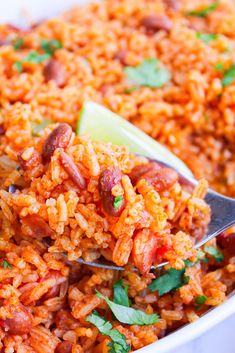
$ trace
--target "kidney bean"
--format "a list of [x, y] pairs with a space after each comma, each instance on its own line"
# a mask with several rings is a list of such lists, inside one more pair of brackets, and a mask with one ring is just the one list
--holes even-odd
[[141, 25], [145, 27], [147, 31], [155, 32], [161, 30], [170, 31], [172, 27], [172, 23], [170, 19], [166, 16], [162, 15], [148, 15], [150, 16], [143, 17], [141, 21]]
[[26, 307], [21, 304], [13, 310], [13, 314], [12, 318], [9, 318], [5, 320], [3, 320], [2, 325], [4, 330], [8, 332], [9, 334], [20, 335], [26, 334], [31, 330], [32, 326], [32, 316], [30, 312], [26, 309]]
[[179, 10], [180, 5], [179, 0], [164, 0], [165, 4], [170, 8], [173, 10], [177, 11], [178, 10]]
[[56, 313], [55, 320], [56, 327], [63, 330], [67, 330], [74, 329], [80, 326], [80, 324], [71, 314], [69, 310], [61, 309]]
[[37, 215], [29, 215], [21, 219], [23, 233], [27, 235], [28, 236], [35, 238], [40, 239], [53, 236], [54, 232], [47, 223], [44, 219]]
[[80, 172], [78, 168], [72, 159], [69, 155], [62, 151], [61, 150], [60, 156], [61, 162], [65, 170], [71, 179], [74, 183], [76, 185], [81, 189], [85, 189], [86, 185], [85, 179], [84, 178]]
[[126, 65], [126, 60], [125, 62], [127, 52], [125, 51], [127, 50], [122, 50], [118, 51], [114, 56], [114, 59], [118, 60], [122, 65]]
[[55, 82], [58, 87], [62, 87], [65, 83], [65, 72], [64, 68], [60, 62], [54, 59], [51, 59], [46, 65], [44, 68], [43, 72], [45, 79], [47, 82], [51, 80]]
[[42, 296], [41, 300], [44, 301], [55, 297], [59, 295], [61, 283], [63, 282], [63, 278], [62, 274], [58, 271], [54, 270], [50, 270], [49, 274], [43, 278], [40, 279], [39, 282], [42, 282], [48, 279], [55, 279], [57, 280], [61, 278], [62, 276], [62, 281], [59, 281], [61, 282], [57, 284], [52, 287]]
[[[153, 162], [143, 166], [143, 168], [141, 168], [141, 166], [134, 168], [132, 172], [130, 173], [130, 177], [134, 185], [138, 183], [141, 179], [145, 179], [148, 183], [152, 185], [157, 192], [159, 192], [164, 191], [168, 189], [176, 183], [178, 179], [178, 175], [176, 171], [170, 168], [164, 167], [161, 166], [156, 163]], [[138, 174], [139, 172], [139, 176], [138, 178]]]
[[115, 167], [110, 168], [106, 169], [100, 174], [98, 186], [100, 196], [102, 203], [103, 208], [108, 215], [112, 216], [116, 216], [116, 217], [120, 215], [125, 206], [125, 198], [123, 195], [123, 200], [119, 206], [115, 208], [114, 205], [115, 198], [112, 194], [112, 188], [116, 185], [121, 183], [122, 174], [119, 168]]
[[218, 244], [221, 248], [226, 250], [230, 254], [233, 256], [235, 256], [235, 233], [228, 234], [222, 233], [217, 237], [217, 242]]
[[24, 171], [28, 170], [32, 170], [34, 167], [38, 166], [41, 162], [41, 157], [39, 153], [35, 150], [34, 150], [32, 154], [28, 160], [23, 159], [22, 157], [25, 151], [20, 152], [17, 157], [21, 167]]
[[134, 240], [132, 252], [132, 257], [135, 265], [139, 270], [141, 274], [145, 274], [149, 272], [151, 267], [151, 266], [156, 258], [156, 253], [158, 245], [158, 242], [156, 236], [152, 233], [145, 229], [144, 229], [137, 232], [134, 238]]
[[[0, 136], [4, 135], [5, 133], [5, 131], [4, 124], [0, 124]], [[1, 45], [1, 38], [0, 40], [0, 47]]]
[[70, 341], [62, 341], [64, 342], [60, 342], [57, 346], [55, 350], [55, 353], [72, 353], [72, 349], [73, 345]]
[[49, 135], [44, 143], [42, 152], [42, 156], [43, 160], [45, 163], [49, 163], [52, 156], [54, 152], [57, 148], [65, 148], [68, 146], [71, 136], [72, 132], [72, 128], [66, 123], [60, 123]]
[[158, 163], [154, 162], [150, 162], [144, 165], [141, 165], [134, 167], [129, 175], [129, 176], [131, 180], [133, 185], [136, 185], [141, 176], [150, 171], [154, 170], [158, 170], [162, 168]]

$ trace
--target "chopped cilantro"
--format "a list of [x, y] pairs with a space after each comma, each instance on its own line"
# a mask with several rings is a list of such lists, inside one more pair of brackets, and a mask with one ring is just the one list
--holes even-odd
[[135, 86], [130, 86], [132, 87], [127, 87], [124, 89], [124, 93], [129, 94], [127, 93], [131, 93], [137, 90], [139, 88]]
[[40, 132], [45, 129], [48, 125], [52, 123], [53, 122], [49, 119], [43, 119], [41, 123], [37, 123], [33, 122], [31, 123], [32, 131], [33, 136], [39, 136]]
[[222, 81], [222, 85], [225, 86], [226, 86], [234, 82], [235, 80], [235, 65], [232, 65], [229, 69], [224, 72], [224, 75]]
[[196, 32], [196, 37], [202, 41], [207, 44], [214, 40], [218, 39], [218, 34], [210, 33], [206, 33]]
[[21, 61], [17, 61], [13, 66], [16, 71], [21, 72], [22, 72], [23, 68], [23, 63], [26, 62], [33, 63], [37, 63], [35, 64], [41, 63], [49, 59], [50, 57], [50, 55], [46, 53], [44, 54], [40, 54], [34, 51], [30, 51]]
[[3, 260], [1, 265], [3, 265], [1, 266], [5, 269], [10, 268], [8, 269], [12, 270], [12, 267], [7, 260]]
[[56, 50], [62, 48], [62, 43], [58, 40], [54, 39], [52, 40], [42, 39], [41, 42], [41, 46], [45, 53], [46, 53], [52, 56]]
[[205, 121], [208, 122], [209, 121], [209, 117], [206, 113], [204, 116]]
[[123, 201], [123, 195], [122, 195], [115, 197], [114, 202], [114, 208], [117, 209], [122, 205]]
[[21, 61], [16, 61], [18, 62], [15, 62], [13, 66], [14, 70], [15, 70], [20, 73], [20, 71], [21, 73], [23, 69]]
[[104, 299], [117, 320], [123, 323], [131, 325], [150, 325], [156, 323], [159, 319], [158, 315], [154, 314], [147, 314], [143, 312], [143, 311], [117, 304], [112, 301], [107, 297], [102, 295], [98, 291], [96, 295], [100, 298]]
[[114, 295], [113, 299], [114, 303], [122, 305], [128, 307], [130, 307], [130, 302], [128, 296], [128, 285], [123, 285], [123, 284], [122, 280], [118, 280], [120, 281], [115, 282], [114, 287]]
[[208, 6], [198, 10], [193, 10], [187, 13], [188, 15], [192, 16], [201, 17], [205, 17], [218, 8], [219, 2], [215, 2], [213, 3]]
[[223, 72], [224, 71], [224, 67], [222, 63], [216, 63], [214, 66], [214, 68], [216, 71]]
[[125, 336], [119, 331], [116, 329], [112, 329], [112, 324], [104, 319], [104, 318], [100, 317], [98, 313], [94, 311], [92, 314], [87, 317], [86, 321], [96, 326], [99, 331], [104, 335], [110, 337], [112, 341], [107, 345], [110, 347], [109, 353], [127, 353], [129, 352], [131, 348], [129, 344], [127, 344]]
[[195, 304], [199, 305], [203, 305], [206, 301], [207, 300], [207, 296], [203, 295], [198, 295], [200, 296], [197, 296], [195, 300]]
[[141, 86], [156, 88], [160, 87], [167, 83], [170, 79], [171, 76], [169, 71], [164, 67], [160, 66], [158, 60], [154, 58], [150, 58], [143, 60], [143, 62], [139, 65], [135, 67], [126, 67], [124, 70], [127, 77], [135, 83]]
[[13, 43], [13, 47], [15, 51], [16, 51], [22, 48], [24, 44], [24, 38], [20, 37], [16, 39]]
[[215, 248], [211, 246], [205, 246], [204, 248], [205, 252], [212, 256], [217, 262], [222, 262], [224, 258], [224, 255]]
[[43, 54], [40, 54], [35, 51], [30, 51], [27, 55], [23, 60], [23, 62], [27, 62], [36, 63], [36, 64], [41, 63], [49, 59], [50, 57], [51, 56], [47, 53]]
[[149, 286], [150, 291], [155, 292], [153, 291], [158, 291], [158, 292], [160, 296], [164, 294], [168, 293], [172, 290], [178, 289], [179, 288], [185, 284], [186, 284], [185, 281], [186, 279], [186, 283], [189, 279], [187, 275], [185, 279], [185, 272], [186, 268], [180, 269], [182, 270], [177, 270], [173, 268], [170, 268], [165, 274], [154, 280], [152, 282]]
[[197, 263], [200, 262], [204, 263], [208, 263], [208, 258], [205, 257], [205, 252], [200, 249], [198, 250], [197, 259]]

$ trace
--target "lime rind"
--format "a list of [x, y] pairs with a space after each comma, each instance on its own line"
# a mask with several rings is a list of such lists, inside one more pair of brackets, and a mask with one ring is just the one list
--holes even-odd
[[165, 147], [157, 142], [132, 124], [106, 108], [96, 103], [88, 101], [84, 103], [83, 107], [79, 115], [79, 119], [77, 125], [77, 134], [82, 135], [86, 134], [90, 136], [93, 141], [107, 143], [107, 142], [119, 145], [124, 145], [128, 147], [130, 152], [138, 154], [164, 162], [170, 165], [179, 171], [190, 176], [192, 176], [190, 169], [178, 158]]

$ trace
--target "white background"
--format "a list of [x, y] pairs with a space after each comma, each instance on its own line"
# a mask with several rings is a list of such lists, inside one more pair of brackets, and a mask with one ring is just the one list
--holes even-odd
[[[0, 0], [0, 22], [14, 22], [22, 25], [26, 23], [26, 17], [30, 18], [33, 22], [51, 16], [53, 16], [64, 10], [69, 8], [72, 4], [83, 3], [87, 0], [11, 0]], [[232, 316], [205, 333], [200, 337], [181, 347], [174, 350], [174, 345], [169, 353], [235, 353], [235, 315], [233, 314]], [[150, 353], [161, 353], [162, 350], [158, 350], [156, 345]], [[234, 314], [234, 305], [232, 305], [231, 310]], [[28, 16], [25, 16], [27, 12]], [[200, 324], [200, 319], [198, 323]]]

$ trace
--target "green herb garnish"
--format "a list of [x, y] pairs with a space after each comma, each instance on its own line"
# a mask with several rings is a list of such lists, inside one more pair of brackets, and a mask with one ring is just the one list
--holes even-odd
[[225, 86], [226, 86], [234, 82], [235, 80], [235, 65], [232, 65], [229, 69], [224, 72], [224, 75], [222, 81], [222, 85]]
[[216, 3], [213, 3], [206, 7], [199, 10], [193, 10], [187, 13], [188, 15], [192, 16], [201, 17], [205, 17], [218, 8], [219, 2], [214, 2]]
[[115, 197], [114, 202], [114, 208], [117, 209], [122, 205], [123, 201], [123, 195], [122, 195]]
[[195, 300], [195, 304], [199, 305], [203, 305], [206, 301], [207, 300], [207, 296], [203, 295], [198, 295], [200, 296], [197, 296]]
[[12, 270], [12, 267], [7, 260], [3, 260], [2, 263], [3, 264], [1, 264], [4, 269], [4, 270], [8, 268], [11, 270]]
[[34, 136], [39, 136], [41, 131], [45, 129], [48, 125], [52, 123], [53, 122], [49, 119], [43, 119], [41, 123], [32, 122], [31, 124], [32, 130], [33, 137]]
[[205, 252], [212, 256], [216, 261], [217, 262], [222, 262], [224, 258], [224, 255], [215, 248], [211, 246], [205, 246], [204, 248]]
[[17, 39], [13, 42], [13, 47], [15, 51], [16, 51], [22, 48], [24, 44], [24, 38], [21, 37]]
[[223, 72], [224, 71], [224, 67], [222, 63], [217, 63], [214, 65], [214, 69], [220, 72]]
[[[208, 258], [205, 257], [205, 252], [200, 249], [198, 251], [197, 257], [197, 261], [196, 263], [200, 262], [204, 263], [208, 263]], [[207, 115], [205, 115], [205, 119], [207, 119], [206, 121], [210, 120], [209, 119], [209, 117], [206, 118]]]
[[21, 61], [17, 61], [13, 66], [16, 71], [21, 72], [22, 72], [23, 68], [23, 63], [26, 62], [33, 63], [37, 63], [35, 64], [41, 63], [49, 59], [50, 57], [50, 55], [46, 53], [44, 54], [40, 54], [34, 51], [32, 51], [28, 53]]
[[206, 33], [196, 32], [196, 37], [205, 43], [208, 44], [212, 41], [216, 40], [217, 38], [218, 40], [218, 34], [210, 33]]
[[[159, 295], [162, 296], [162, 295], [170, 292], [171, 291], [179, 288], [185, 284], [185, 272], [186, 268], [184, 267], [183, 269], [179, 270], [173, 269], [175, 268], [170, 268], [165, 274], [154, 280], [152, 282], [148, 287], [149, 288], [151, 292], [158, 291]], [[186, 276], [186, 282], [190, 279]]]
[[21, 73], [23, 69], [22, 62], [20, 61], [16, 61], [18, 62], [15, 62], [13, 66], [14, 70], [15, 70], [20, 73], [20, 71]]
[[143, 86], [154, 88], [158, 88], [162, 86], [167, 83], [170, 79], [171, 76], [169, 71], [164, 67], [158, 65], [158, 60], [154, 58], [149, 58], [144, 60], [141, 64], [135, 67], [126, 67], [124, 70], [127, 77], [138, 85]]
[[120, 332], [116, 329], [112, 329], [112, 324], [101, 317], [99, 315], [97, 312], [93, 312], [92, 314], [87, 317], [86, 321], [96, 326], [100, 333], [111, 338], [112, 341], [107, 345], [110, 347], [109, 353], [128, 353], [132, 347], [128, 344], [127, 344], [125, 336]]
[[155, 323], [158, 322], [159, 318], [157, 314], [147, 314], [140, 310], [136, 310], [136, 309], [117, 304], [112, 301], [107, 297], [98, 292], [97, 293], [96, 295], [100, 298], [104, 299], [117, 320], [123, 323], [131, 325], [150, 325]]
[[62, 47], [62, 43], [58, 40], [54, 39], [52, 40], [42, 39], [41, 42], [41, 46], [45, 53], [46, 53], [52, 56], [56, 50], [61, 49]]
[[121, 279], [114, 284], [114, 295], [113, 299], [114, 303], [122, 305], [128, 307], [130, 307], [130, 303], [128, 295], [128, 285], [126, 284], [123, 285], [123, 283]]

